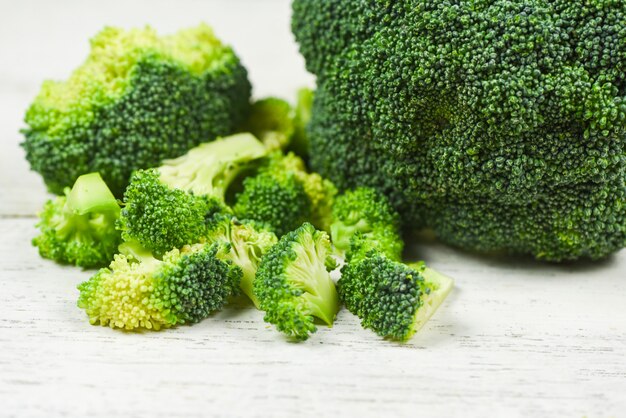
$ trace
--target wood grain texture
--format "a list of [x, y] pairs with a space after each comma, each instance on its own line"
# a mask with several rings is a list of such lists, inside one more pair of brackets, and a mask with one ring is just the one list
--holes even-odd
[[29, 242], [35, 233], [33, 216], [47, 197], [39, 176], [29, 171], [18, 144], [22, 115], [44, 77], [64, 77], [86, 53], [86, 39], [106, 23], [133, 26], [149, 23], [166, 32], [204, 19], [216, 27], [217, 34], [236, 46], [249, 68], [258, 95], [273, 93], [290, 98], [298, 85], [310, 83], [288, 31], [289, 1], [110, 1], [0, 2], [0, 265], [0, 417], [225, 416], [396, 416], [617, 417], [626, 415], [626, 251], [602, 263], [554, 266], [523, 259], [495, 259], [473, 256], [432, 242], [412, 246], [410, 253], [455, 278], [458, 285], [437, 314], [408, 345], [386, 342], [360, 327], [355, 317], [343, 309], [333, 329], [323, 328], [304, 344], [290, 343], [262, 321], [262, 314], [240, 300], [200, 324], [157, 333], [126, 333], [89, 325], [83, 312], [76, 307], [77, 285], [92, 273], [58, 265], [40, 258]]

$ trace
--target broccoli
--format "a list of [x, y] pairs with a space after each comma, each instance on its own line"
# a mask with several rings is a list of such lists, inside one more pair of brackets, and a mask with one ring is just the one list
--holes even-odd
[[308, 137], [306, 132], [306, 128], [311, 118], [311, 109], [312, 107], [314, 94], [312, 90], [308, 88], [300, 88], [297, 93], [297, 98], [293, 123], [293, 133], [287, 149], [288, 150], [303, 158], [308, 158], [309, 152], [309, 146]]
[[213, 214], [231, 212], [224, 202], [225, 194], [230, 184], [256, 161], [266, 155], [267, 151], [263, 145], [250, 134], [238, 134], [208, 143], [202, 144], [190, 150], [184, 155], [173, 160], [167, 160], [157, 169], [140, 170], [134, 173], [124, 195], [124, 207], [122, 211], [119, 224], [124, 240], [136, 240], [143, 246], [159, 255], [172, 249], [199, 242], [207, 233], [207, 225]]
[[314, 317], [331, 326], [340, 307], [335, 285], [328, 273], [337, 266], [331, 256], [330, 240], [326, 232], [318, 231], [309, 223], [305, 223], [297, 229], [283, 236], [262, 258], [254, 283], [254, 292], [260, 303], [260, 307], [265, 313], [265, 321], [273, 324], [281, 331], [297, 340], [305, 340], [317, 329], [314, 323]]
[[253, 285], [260, 262], [263, 256], [277, 241], [276, 235], [261, 224], [251, 221], [241, 222], [229, 214], [217, 213], [210, 220], [206, 237], [207, 242], [228, 242], [231, 246], [231, 250], [228, 254], [228, 259], [242, 269], [242, 277], [239, 285], [244, 294], [250, 298], [256, 308], [260, 307], [259, 301], [253, 291]]
[[284, 149], [288, 146], [295, 131], [294, 122], [295, 115], [294, 110], [289, 103], [282, 99], [274, 97], [269, 97], [257, 101], [252, 104], [249, 118], [243, 129], [251, 133], [261, 140], [268, 149], [273, 151]]
[[407, 340], [427, 322], [450, 292], [453, 286], [452, 279], [419, 263], [409, 266], [389, 258], [372, 244], [370, 240], [358, 233], [351, 239], [352, 245], [345, 263], [341, 270], [341, 276], [337, 284], [337, 290], [341, 300], [349, 310], [360, 318], [363, 327], [368, 328], [383, 337], [403, 341]]
[[91, 323], [128, 330], [143, 329], [159, 330], [181, 324], [193, 324], [205, 318], [213, 312], [223, 307], [230, 296], [237, 293], [237, 287], [242, 275], [241, 269], [228, 260], [228, 255], [231, 250], [229, 243], [217, 242], [210, 244], [196, 244], [167, 252], [162, 259], [158, 259], [135, 242], [126, 242], [120, 246], [121, 254], [117, 254], [108, 268], [101, 269], [87, 281], [79, 285], [80, 294], [77, 305], [86, 311]]
[[309, 221], [321, 229], [328, 229], [331, 217], [331, 207], [336, 191], [333, 184], [315, 173], [307, 173], [303, 161], [292, 153], [285, 156], [280, 151], [271, 155], [267, 164], [259, 169], [259, 173], [255, 176], [244, 179], [243, 184], [243, 191], [237, 195], [233, 210], [240, 219], [249, 219], [269, 225], [276, 234], [280, 236], [296, 228], [304, 222]]
[[504, 251], [555, 261], [605, 257], [626, 245], [626, 81], [626, 15], [623, 2], [538, 1], [404, 0], [393, 2], [366, 2], [359, 0], [294, 0], [292, 27], [308, 69], [316, 75], [317, 85], [308, 131], [311, 167], [334, 182], [340, 190], [363, 186], [373, 187], [388, 196], [401, 217], [404, 228], [432, 228], [441, 240], [462, 248], [483, 252]]
[[349, 250], [352, 237], [358, 232], [365, 238], [371, 241], [377, 241], [377, 247], [390, 259], [400, 261], [404, 244], [400, 232], [399, 215], [391, 206], [387, 198], [372, 188], [361, 187], [354, 190], [347, 191], [336, 199], [332, 209], [333, 217], [333, 222], [330, 227], [332, 242], [340, 255]]
[[63, 263], [67, 263], [87, 268], [106, 266], [115, 253], [121, 240], [119, 231], [115, 230], [115, 224], [120, 214], [120, 206], [111, 192], [98, 173], [90, 173], [78, 177], [72, 188], [65, 188], [64, 195], [48, 201], [40, 215], [40, 220], [37, 226], [42, 233], [32, 240], [33, 245], [38, 247], [41, 256]]
[[50, 191], [59, 194], [81, 174], [98, 171], [116, 196], [121, 196], [132, 172], [137, 169], [157, 166], [164, 159], [178, 156], [202, 142], [233, 133], [248, 115], [251, 88], [246, 71], [231, 48], [223, 45], [206, 24], [166, 37], [160, 37], [149, 27], [127, 31], [106, 26], [91, 42], [91, 52], [86, 61], [64, 82], [46, 81], [26, 114], [23, 146], [32, 169], [40, 173]]

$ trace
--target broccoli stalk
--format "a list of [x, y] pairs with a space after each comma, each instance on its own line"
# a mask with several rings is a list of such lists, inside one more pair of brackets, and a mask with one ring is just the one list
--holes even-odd
[[38, 246], [41, 256], [63, 263], [68, 263], [87, 268], [106, 265], [110, 260], [115, 252], [120, 241], [120, 233], [115, 228], [115, 224], [120, 214], [120, 207], [117, 201], [98, 173], [91, 173], [78, 177], [72, 189], [66, 188], [65, 195], [47, 202], [40, 216], [40, 220], [38, 224], [41, 234], [33, 239], [33, 245]]
[[440, 272], [426, 266], [424, 262], [420, 262], [407, 265], [418, 272], [423, 278], [423, 281], [419, 281], [421, 293], [421, 303], [419, 308], [416, 313], [412, 323], [412, 333], [418, 332], [437, 310], [452, 290], [454, 286], [454, 280]]
[[316, 231], [312, 224], [306, 223], [297, 229], [283, 236], [262, 258], [254, 284], [254, 291], [260, 302], [260, 308], [265, 311], [265, 321], [276, 325], [277, 329], [298, 340], [307, 340], [317, 329], [314, 323], [316, 317], [331, 327], [339, 308], [339, 301], [335, 286], [328, 272], [337, 267], [331, 256], [331, 249], [329, 237], [324, 231]]

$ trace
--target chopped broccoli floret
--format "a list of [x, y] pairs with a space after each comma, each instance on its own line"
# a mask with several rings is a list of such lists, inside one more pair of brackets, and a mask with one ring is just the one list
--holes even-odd
[[298, 340], [305, 340], [317, 329], [314, 323], [314, 318], [318, 318], [328, 325], [332, 325], [339, 308], [338, 296], [329, 272], [337, 266], [332, 258], [330, 242], [327, 232], [317, 231], [310, 223], [305, 223], [297, 229], [283, 236], [263, 257], [254, 282], [254, 292], [260, 302], [260, 308], [265, 311], [265, 321], [276, 325], [277, 329]]
[[161, 260], [153, 257], [151, 253], [137, 244], [126, 242], [119, 247], [122, 254], [117, 254], [108, 268], [104, 268], [77, 287], [80, 291], [78, 306], [86, 311], [91, 323], [123, 329], [132, 330], [140, 328], [158, 330], [181, 324], [193, 324], [205, 318], [213, 312], [223, 307], [231, 295], [235, 294], [242, 274], [241, 269], [228, 260], [228, 255], [231, 250], [229, 243], [196, 244], [167, 252]]
[[250, 132], [262, 141], [265, 146], [272, 151], [285, 149], [291, 141], [294, 131], [294, 122], [295, 114], [294, 110], [290, 104], [282, 99], [274, 97], [269, 97], [257, 101], [252, 104], [249, 118], [245, 126], [245, 130]]
[[308, 69], [315, 74], [317, 83], [312, 115], [307, 131], [311, 146], [310, 167], [333, 181], [340, 190], [363, 186], [374, 187], [389, 197], [406, 228], [431, 228], [442, 241], [467, 249], [488, 252], [504, 250], [554, 261], [605, 257], [626, 246], [626, 39], [625, 1], [396, 0], [392, 1], [334, 0], [294, 0], [292, 27]]
[[348, 310], [359, 317], [363, 327], [371, 329], [380, 336], [402, 341], [406, 341], [427, 322], [450, 292], [453, 286], [452, 279], [420, 263], [410, 266], [387, 257], [361, 235], [357, 234], [352, 240], [353, 248], [349, 251], [346, 263], [341, 270], [341, 277], [337, 284], [338, 294]]
[[399, 216], [386, 197], [374, 189], [361, 187], [354, 190], [347, 191], [336, 199], [332, 209], [333, 217], [333, 222], [330, 227], [333, 244], [341, 255], [349, 250], [352, 237], [358, 232], [371, 241], [377, 241], [377, 246], [388, 258], [400, 261], [404, 244], [400, 233]]
[[261, 168], [256, 176], [246, 178], [243, 183], [243, 191], [237, 195], [236, 202], [233, 208], [236, 215], [241, 219], [250, 219], [269, 225], [276, 234], [280, 236], [296, 228], [306, 221], [311, 221], [316, 227], [327, 230], [331, 216], [331, 207], [336, 191], [333, 184], [323, 179], [317, 173], [307, 173], [303, 160], [291, 153], [286, 156], [280, 153], [273, 153], [267, 165]]
[[65, 188], [65, 194], [47, 202], [40, 216], [40, 220], [38, 224], [41, 234], [33, 239], [33, 245], [37, 246], [42, 257], [87, 268], [104, 266], [109, 263], [116, 251], [121, 239], [115, 225], [120, 213], [120, 206], [111, 192], [98, 173], [91, 173], [79, 176], [72, 188]]
[[168, 160], [157, 169], [140, 170], [134, 173], [124, 196], [124, 205], [119, 223], [125, 240], [135, 240], [145, 247], [159, 255], [172, 249], [199, 242], [207, 233], [207, 226], [213, 214], [220, 212], [229, 213], [230, 209], [223, 202], [226, 191], [233, 180], [267, 153], [265, 147], [250, 134], [239, 134], [196, 146], [186, 154], [174, 160]]
[[263, 256], [277, 241], [276, 235], [261, 224], [251, 221], [240, 222], [232, 216], [227, 214], [217, 214], [210, 220], [209, 231], [206, 238], [209, 242], [219, 242], [224, 241], [230, 243], [231, 247], [228, 257], [233, 263], [241, 268], [243, 273], [240, 283], [241, 290], [249, 297], [256, 307], [260, 307], [259, 301], [253, 291], [253, 285], [260, 262]]
[[157, 166], [163, 159], [176, 157], [202, 142], [233, 133], [247, 117], [251, 87], [245, 69], [231, 48], [222, 44], [207, 25], [201, 25], [195, 28], [181, 31], [172, 36], [160, 37], [150, 28], [128, 30], [106, 27], [91, 42], [91, 52], [86, 61], [64, 82], [46, 81], [27, 112], [24, 147], [32, 169], [41, 174], [50, 191], [60, 193], [81, 174], [98, 171], [116, 196], [121, 196], [132, 172], [137, 169]]

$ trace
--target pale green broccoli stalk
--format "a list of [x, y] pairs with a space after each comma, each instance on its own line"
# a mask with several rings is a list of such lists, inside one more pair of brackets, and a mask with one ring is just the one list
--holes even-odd
[[33, 245], [37, 246], [42, 257], [48, 258], [61, 263], [66, 263], [87, 268], [106, 266], [113, 257], [121, 240], [119, 231], [115, 229], [115, 224], [120, 214], [120, 207], [117, 201], [98, 173], [91, 173], [79, 176], [72, 188], [65, 188], [65, 195], [48, 201], [40, 215], [40, 219], [37, 225], [41, 233], [32, 240]]
[[307, 340], [317, 329], [314, 323], [316, 318], [331, 326], [339, 309], [339, 301], [335, 285], [328, 273], [337, 266], [331, 256], [331, 246], [327, 232], [318, 231], [308, 222], [297, 229], [283, 236], [263, 257], [254, 282], [254, 291], [260, 303], [260, 308], [265, 311], [265, 321], [276, 325], [278, 330], [297, 340]]
[[333, 217], [333, 222], [330, 227], [332, 242], [339, 254], [344, 255], [350, 248], [350, 243], [353, 236], [358, 233], [371, 242], [375, 241], [378, 249], [389, 258], [397, 261], [401, 260], [404, 244], [401, 236], [399, 216], [386, 197], [374, 189], [361, 187], [356, 189], [347, 191], [336, 199], [332, 209]]
[[297, 95], [294, 120], [293, 119], [294, 131], [292, 137], [289, 143], [288, 150], [293, 152], [302, 158], [307, 159], [309, 155], [309, 143], [307, 131], [307, 127], [311, 117], [312, 106], [313, 104], [314, 92], [308, 88], [302, 88], [298, 90]]
[[250, 134], [238, 134], [194, 147], [184, 155], [174, 160], [167, 160], [157, 169], [140, 170], [134, 173], [124, 196], [124, 205], [119, 224], [124, 240], [136, 240], [143, 246], [160, 255], [174, 248], [199, 242], [207, 233], [211, 217], [216, 213], [231, 213], [224, 201], [225, 193], [233, 181], [242, 173], [254, 166], [258, 160], [267, 154], [265, 147]]
[[209, 226], [209, 231], [206, 237], [208, 242], [219, 242], [224, 241], [230, 243], [231, 249], [227, 257], [236, 265], [242, 269], [242, 277], [240, 283], [240, 287], [244, 294], [250, 298], [256, 308], [260, 307], [259, 301], [253, 291], [253, 285], [259, 265], [263, 256], [277, 241], [276, 235], [261, 224], [251, 221], [240, 222], [232, 216], [227, 214], [217, 214], [210, 219]]
[[103, 268], [87, 281], [79, 285], [80, 294], [77, 305], [86, 311], [91, 323], [127, 330], [145, 329], [157, 330], [183, 324], [193, 324], [205, 318], [225, 305], [230, 297], [236, 293], [242, 273], [240, 268], [232, 264], [227, 256], [231, 250], [229, 243], [219, 242], [211, 244], [198, 244], [168, 251], [161, 260], [153, 257], [151, 253], [136, 243], [127, 242], [120, 246], [121, 254], [117, 254], [108, 268]]
[[450, 292], [453, 287], [452, 279], [419, 263], [407, 265], [387, 257], [372, 243], [357, 233], [352, 240], [352, 246], [345, 264], [341, 270], [341, 277], [337, 284], [338, 293], [346, 308], [361, 319], [362, 326], [371, 330], [383, 337], [406, 342], [427, 322]]
[[200, 143], [233, 133], [247, 117], [251, 87], [245, 69], [231, 48], [222, 44], [206, 24], [195, 28], [183, 30], [172, 36], [160, 37], [150, 28], [127, 30], [107, 26], [91, 40], [91, 51], [85, 62], [64, 82], [46, 81], [26, 114], [23, 146], [32, 169], [40, 173], [51, 192], [60, 193], [81, 174], [98, 171], [116, 196], [121, 196], [133, 170], [157, 166], [164, 159], [179, 156]]
[[243, 191], [236, 196], [236, 200], [233, 210], [239, 219], [249, 219], [266, 224], [279, 236], [297, 228], [305, 221], [309, 221], [319, 228], [327, 230], [330, 224], [332, 203], [336, 192], [334, 185], [317, 174], [307, 172], [303, 161], [292, 153], [286, 155], [276, 152], [271, 155], [267, 164], [260, 168], [256, 176], [245, 178], [243, 184]]

